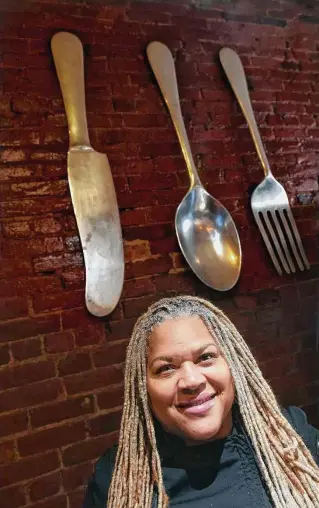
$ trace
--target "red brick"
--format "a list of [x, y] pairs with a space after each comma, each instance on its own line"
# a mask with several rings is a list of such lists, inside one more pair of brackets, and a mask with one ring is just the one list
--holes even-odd
[[[0, 217], [4, 218], [8, 218], [26, 214], [31, 215], [37, 215], [46, 213], [59, 212], [63, 212], [70, 209], [71, 205], [70, 198], [53, 198], [49, 197], [44, 200], [34, 199], [19, 199], [8, 201], [2, 202], [0, 208]], [[1, 153], [0, 155], [0, 161], [1, 159]]]
[[149, 177], [143, 176], [145, 177], [137, 177], [133, 176], [129, 177], [129, 186], [132, 191], [139, 190], [143, 190], [162, 189], [176, 187], [177, 185], [176, 175], [163, 174], [159, 175], [155, 176], [153, 175]]
[[273, 379], [279, 377], [281, 378], [286, 376], [295, 369], [294, 361], [290, 351], [288, 354], [275, 358], [273, 358], [266, 362], [261, 362], [261, 369], [266, 379]]
[[5, 322], [0, 324], [0, 342], [6, 342], [20, 339], [33, 336], [40, 334], [58, 331], [60, 327], [60, 321], [58, 315], [49, 315], [44, 317], [42, 316], [35, 319], [29, 318], [19, 319], [12, 321]]
[[62, 314], [62, 327], [64, 330], [68, 329], [77, 328], [84, 326], [94, 325], [96, 319], [84, 308], [80, 309], [76, 309], [64, 311]]
[[119, 430], [121, 419], [122, 411], [115, 411], [117, 412], [112, 412], [102, 415], [100, 415], [89, 420], [88, 423], [89, 432], [92, 437], [96, 437], [102, 434], [107, 434]]
[[129, 242], [124, 240], [124, 257], [125, 261], [143, 261], [150, 257], [149, 241], [144, 240], [137, 240]]
[[123, 211], [120, 213], [120, 217], [122, 226], [142, 225], [146, 223], [147, 222], [146, 217], [145, 210], [141, 209], [136, 209], [138, 210]]
[[192, 275], [185, 273], [181, 274], [163, 274], [154, 276], [154, 281], [157, 291], [161, 293], [164, 293], [172, 291], [179, 293], [186, 294], [193, 294], [196, 288], [197, 279]]
[[61, 225], [56, 219], [52, 218], [48, 218], [44, 219], [40, 219], [34, 223], [34, 228], [35, 232], [40, 233], [45, 235], [59, 233], [61, 230]]
[[144, 240], [148, 240], [164, 238], [168, 236], [172, 236], [173, 230], [173, 224], [162, 224], [160, 225], [147, 226], [124, 228], [123, 231], [123, 235], [125, 240], [130, 241], [136, 241], [136, 239]]
[[166, 206], [160, 205], [162, 206], [154, 207], [150, 207], [145, 210], [146, 212], [147, 221], [145, 222], [151, 223], [155, 223], [157, 224], [163, 222], [174, 222], [176, 210], [176, 206]]
[[80, 267], [82, 268], [73, 268], [72, 270], [68, 271], [69, 270], [64, 270], [62, 274], [62, 279], [64, 287], [69, 290], [70, 289], [83, 289], [85, 286], [85, 274], [84, 267]]
[[236, 306], [241, 310], [252, 310], [256, 308], [257, 304], [256, 298], [253, 296], [236, 296], [234, 300]]
[[[31, 275], [33, 272], [31, 263], [29, 260], [21, 259], [6, 259], [2, 258], [0, 269], [0, 278], [9, 278], [21, 276], [22, 277]], [[8, 297], [8, 293], [3, 296]]]
[[26, 436], [19, 439], [17, 443], [19, 451], [21, 457], [25, 456], [32, 455], [63, 446], [78, 441], [84, 440], [86, 436], [85, 426], [84, 422], [80, 422], [76, 423], [71, 423], [30, 433]]
[[75, 253], [67, 253], [59, 255], [54, 255], [39, 257], [34, 259], [34, 268], [37, 273], [42, 272], [42, 273], [54, 271], [57, 269], [73, 266], [76, 267], [83, 266], [83, 257], [81, 252], [77, 252]]
[[17, 412], [0, 416], [0, 437], [12, 435], [28, 430], [28, 422], [27, 413], [24, 411], [19, 411]]
[[0, 366], [8, 364], [10, 361], [10, 353], [8, 345], [6, 345], [1, 347], [0, 348]]
[[[5, 223], [1, 226], [3, 226], [3, 233], [5, 237], [12, 238], [18, 238], [22, 237], [25, 238], [29, 238], [34, 235], [33, 231], [32, 230], [32, 222], [30, 221], [14, 221], [16, 222], [11, 222]], [[14, 171], [16, 171], [16, 168], [14, 168]], [[2, 175], [2, 170], [1, 173]]]
[[68, 503], [65, 494], [61, 494], [43, 501], [37, 502], [36, 507], [37, 508], [68, 508]]
[[168, 122], [167, 116], [162, 114], [139, 114], [134, 113], [130, 114], [124, 114], [123, 117], [124, 125], [131, 128], [136, 127], [136, 128], [155, 127], [163, 127], [167, 126]]
[[61, 283], [60, 279], [56, 276], [42, 276], [38, 277], [25, 277], [17, 278], [9, 280], [0, 280], [0, 293], [1, 297], [22, 296], [37, 293], [44, 293], [42, 292], [52, 293], [61, 290]]
[[69, 251], [80, 251], [81, 249], [81, 244], [80, 239], [78, 235], [73, 236], [65, 237], [64, 240], [66, 246]]
[[47, 353], [59, 353], [66, 352], [70, 351], [74, 349], [74, 334], [70, 331], [65, 331], [63, 332], [58, 332], [46, 335], [45, 334], [44, 341], [44, 348]]
[[277, 95], [277, 101], [280, 102], [288, 102], [295, 103], [293, 102], [300, 103], [309, 103], [309, 98], [306, 94], [295, 92], [278, 92]]
[[114, 364], [123, 363], [125, 359], [126, 350], [127, 346], [127, 341], [121, 342], [108, 343], [103, 349], [97, 350], [92, 354], [95, 367], [109, 366]]
[[82, 508], [83, 504], [83, 500], [85, 496], [85, 492], [86, 490], [83, 486], [81, 490], [77, 489], [77, 490], [73, 492], [70, 492], [67, 497], [68, 497], [69, 508]]
[[103, 367], [98, 369], [92, 370], [78, 374], [72, 375], [65, 377], [64, 382], [66, 390], [69, 395], [73, 395], [79, 393], [89, 392], [97, 389], [102, 388], [107, 385], [115, 384], [120, 383], [123, 379], [123, 371], [121, 367]]
[[91, 357], [89, 352], [73, 352], [68, 354], [58, 362], [57, 367], [58, 365], [58, 372], [60, 376], [63, 376], [76, 373], [85, 371], [91, 369], [92, 365]]
[[[16, 457], [15, 443], [12, 441], [5, 441], [1, 443], [0, 444], [0, 464], [6, 464], [15, 461]], [[1, 468], [0, 466], [0, 470], [1, 472]]]
[[58, 469], [60, 465], [59, 457], [56, 451], [51, 451], [44, 454], [38, 455], [24, 459], [21, 459], [12, 463], [0, 466], [0, 474], [2, 486], [5, 486], [20, 482]]
[[123, 302], [124, 313], [125, 317], [129, 318], [133, 317], [137, 317], [144, 313], [151, 304], [158, 300], [158, 295], [152, 295], [150, 296], [146, 296], [132, 299], [128, 299]]
[[[88, 480], [91, 476], [93, 467], [91, 462], [86, 462], [88, 463], [79, 464], [72, 467], [67, 468], [62, 471], [63, 481], [63, 485], [66, 492], [69, 492], [77, 488], [87, 484]], [[83, 502], [83, 496], [82, 499]]]
[[62, 293], [56, 293], [49, 295], [36, 295], [33, 300], [33, 308], [36, 313], [41, 313], [46, 311], [78, 307], [84, 304], [84, 293], [81, 289], [80, 291], [70, 291]]
[[157, 256], [153, 258], [142, 261], [138, 261], [129, 263], [126, 263], [126, 278], [132, 278], [163, 273], [167, 273], [172, 267], [172, 260], [167, 256]]
[[80, 347], [90, 346], [98, 344], [103, 344], [105, 340], [105, 329], [102, 323], [96, 323], [95, 325], [91, 324], [77, 328], [75, 329], [74, 333], [75, 337], [76, 345]]
[[155, 288], [154, 284], [152, 280], [148, 278], [139, 278], [141, 279], [129, 280], [125, 281], [124, 285], [123, 294], [123, 298], [132, 297], [145, 296], [143, 295], [151, 294], [155, 292]]
[[23, 485], [15, 485], [14, 487], [10, 487], [2, 489], [1, 488], [0, 494], [1, 492], [1, 500], [3, 504], [4, 508], [5, 506], [9, 506], [12, 508], [18, 508], [22, 506], [25, 506], [26, 502], [25, 489]]
[[42, 355], [42, 343], [40, 338], [29, 338], [28, 340], [24, 340], [15, 342], [11, 344], [12, 355], [15, 360], [21, 361], [37, 357]]
[[60, 379], [50, 379], [44, 381], [25, 385], [15, 389], [6, 390], [0, 393], [0, 411], [9, 411], [14, 410], [18, 407], [23, 407], [34, 406], [58, 399], [63, 392], [62, 384]]
[[55, 377], [55, 367], [54, 363], [50, 360], [44, 360], [36, 362], [31, 362], [19, 365], [15, 367], [8, 367], [1, 370], [0, 375], [0, 385], [2, 389], [6, 389], [15, 387], [21, 385]]
[[124, 391], [124, 385], [113, 387], [113, 388], [104, 392], [97, 394], [97, 398], [98, 406], [101, 410], [106, 409], [112, 409], [123, 405]]
[[107, 332], [107, 340], [110, 341], [114, 341], [118, 340], [127, 339], [129, 338], [132, 332], [133, 327], [136, 321], [136, 319], [121, 319], [121, 321], [115, 321], [109, 324]]
[[308, 281], [304, 282], [299, 285], [299, 291], [300, 297], [301, 299], [311, 297], [318, 295], [318, 281], [314, 280], [315, 281]]
[[58, 493], [61, 487], [62, 480], [60, 472], [54, 472], [37, 479], [29, 484], [28, 488], [30, 499], [32, 502], [48, 497], [52, 496]]
[[58, 422], [78, 417], [94, 411], [93, 402], [93, 397], [80, 397], [77, 398], [56, 402], [52, 404], [43, 405], [42, 407], [36, 408], [30, 411], [31, 423], [33, 428], [39, 427]]
[[95, 459], [98, 457], [114, 444], [115, 444], [117, 437], [117, 433], [112, 433], [112, 434], [100, 436], [96, 438], [86, 439], [84, 442], [71, 445], [64, 449], [62, 453], [62, 459], [63, 463], [66, 467], [75, 465], [86, 461]]

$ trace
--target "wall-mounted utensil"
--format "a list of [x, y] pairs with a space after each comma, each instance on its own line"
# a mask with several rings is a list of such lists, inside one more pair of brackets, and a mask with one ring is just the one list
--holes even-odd
[[154, 41], [147, 46], [147, 53], [149, 61], [170, 113], [175, 128], [190, 177], [190, 189], [178, 207], [175, 218], [176, 232], [180, 247], [188, 263], [200, 280], [212, 288], [221, 291], [228, 290], [234, 286], [238, 279], [241, 267], [241, 245], [235, 224], [231, 216], [224, 206], [204, 189], [199, 178], [193, 159], [181, 111], [174, 62], [171, 52], [164, 44]]
[[52, 51], [63, 97], [69, 129], [70, 147], [68, 154], [68, 178], [73, 205], [83, 250], [86, 273], [86, 290], [85, 295], [87, 308], [93, 315], [102, 316], [109, 314], [117, 304], [122, 290], [124, 275], [124, 263], [123, 246], [118, 207], [110, 166], [106, 155], [94, 151], [90, 145], [87, 124], [85, 101], [83, 49], [81, 42], [75, 35], [65, 32], [59, 32], [53, 36], [51, 43]]
[[269, 253], [279, 275], [282, 275], [282, 266], [287, 273], [296, 272], [295, 261], [301, 271], [310, 268], [295, 221], [292, 214], [287, 195], [283, 187], [273, 176], [268, 161], [260, 136], [250, 100], [245, 73], [240, 59], [236, 52], [228, 48], [222, 48], [220, 52], [220, 60], [235, 95], [239, 103], [248, 125], [261, 163], [265, 174], [264, 180], [257, 186], [252, 195], [251, 202], [252, 211]]

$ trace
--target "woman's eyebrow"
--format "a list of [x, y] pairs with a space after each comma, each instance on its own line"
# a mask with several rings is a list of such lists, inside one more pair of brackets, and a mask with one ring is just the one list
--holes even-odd
[[[213, 348], [217, 349], [216, 343], [210, 342], [206, 344], [205, 344], [196, 350], [194, 351], [193, 355], [195, 356], [199, 356], [210, 346], [215, 347]], [[150, 367], [157, 361], [162, 361], [171, 362], [175, 359], [174, 358], [173, 356], [158, 356], [151, 361]]]

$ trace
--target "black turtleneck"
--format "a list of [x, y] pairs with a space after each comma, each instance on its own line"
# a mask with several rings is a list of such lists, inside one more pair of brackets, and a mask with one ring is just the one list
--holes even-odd
[[[225, 438], [199, 445], [187, 446], [183, 440], [165, 432], [160, 425], [156, 424], [155, 428], [158, 448], [162, 463], [162, 468], [165, 487], [170, 499], [170, 507], [189, 508], [269, 508], [273, 506], [268, 496], [257, 465], [251, 443], [240, 422], [236, 408], [234, 408], [233, 419], [234, 424], [230, 435]], [[116, 446], [104, 454], [98, 461], [95, 468], [95, 472], [88, 485], [83, 508], [105, 508], [116, 455]], [[319, 432], [308, 424], [305, 413], [296, 407], [291, 407], [283, 411], [284, 415], [293, 426], [303, 439], [319, 465]], [[157, 497], [155, 492], [153, 503], [153, 508], [157, 507]]]
[[188, 446], [182, 439], [165, 432], [159, 424], [155, 426], [158, 447], [161, 459], [165, 487], [170, 499], [170, 506], [184, 506], [188, 508], [206, 508], [211, 506], [218, 508], [256, 508], [256, 497], [258, 497], [258, 508], [271, 508], [271, 504], [260, 476], [251, 445], [240, 423], [235, 407], [233, 413], [233, 427], [230, 435], [223, 439], [214, 440], [204, 444]]

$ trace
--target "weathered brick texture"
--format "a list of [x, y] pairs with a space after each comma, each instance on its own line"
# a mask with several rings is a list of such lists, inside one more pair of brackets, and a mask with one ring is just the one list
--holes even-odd
[[[319, 206], [318, 179], [319, 151], [319, 9], [315, 2], [277, 1], [220, 2], [212, 0], [196, 7], [189, 2], [155, 3], [117, 2], [80, 3], [37, 0], [25, 2], [3, 2], [0, 9], [0, 423], [0, 508], [80, 508], [86, 483], [96, 457], [117, 439], [123, 396], [123, 363], [126, 345], [136, 317], [160, 296], [188, 293], [210, 298], [228, 314], [248, 341], [283, 405], [291, 403], [304, 407], [312, 424], [319, 425], [319, 395], [318, 354], [315, 350], [315, 334], [318, 293], [318, 228], [315, 209]], [[126, 266], [124, 290], [119, 304], [111, 315], [100, 320], [89, 315], [84, 304], [84, 279], [83, 258], [67, 182], [66, 159], [68, 136], [65, 114], [50, 50], [50, 37], [59, 30], [68, 30], [78, 35], [84, 44], [88, 121], [93, 147], [108, 154], [117, 192], [123, 230]], [[238, 225], [243, 247], [243, 269], [238, 285], [225, 295], [206, 288], [190, 271], [179, 250], [174, 230], [174, 211], [188, 189], [188, 176], [173, 128], [145, 55], [146, 43], [156, 39], [168, 44], [175, 56], [182, 108], [194, 155], [204, 186], [228, 207]], [[273, 171], [286, 188], [311, 265], [310, 271], [280, 278], [272, 266], [249, 207], [249, 196], [263, 175], [245, 122], [218, 61], [218, 51], [225, 44], [238, 50], [246, 69], [253, 105]]]

